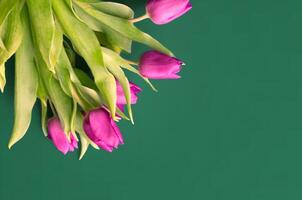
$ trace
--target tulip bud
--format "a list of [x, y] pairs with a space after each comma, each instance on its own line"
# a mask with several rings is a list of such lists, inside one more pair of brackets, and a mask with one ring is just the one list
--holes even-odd
[[[125, 104], [127, 104], [124, 92], [122, 87], [118, 81], [116, 82], [117, 88], [117, 101], [116, 103], [119, 108], [122, 109]], [[132, 104], [136, 104], [138, 98], [137, 94], [141, 92], [142, 90], [139, 86], [131, 82], [129, 82], [130, 87], [131, 103]]]
[[56, 148], [64, 154], [64, 155], [70, 152], [74, 151], [75, 148], [78, 148], [77, 140], [75, 138], [73, 134], [71, 134], [70, 142], [68, 139], [60, 123], [60, 120], [57, 118], [55, 117], [48, 120], [48, 138], [52, 141]]
[[109, 152], [112, 152], [114, 148], [117, 148], [119, 144], [124, 144], [123, 139], [119, 129], [108, 113], [108, 111], [103, 108], [101, 108], [93, 110], [86, 114], [83, 124], [83, 128], [89, 138], [96, 144], [101, 148]]
[[187, 12], [192, 8], [192, 4], [187, 0], [148, 0], [147, 3], [146, 9], [148, 14], [150, 18], [154, 23], [159, 25], [168, 23], [181, 16]]
[[145, 77], [147, 78], [154, 79], [177, 79], [181, 77], [176, 73], [180, 72], [181, 68], [181, 67], [184, 63], [180, 60], [176, 58], [172, 57], [169, 56], [160, 52], [156, 51], [152, 50], [154, 51], [148, 51], [143, 54], [140, 59], [139, 68], [140, 73]]

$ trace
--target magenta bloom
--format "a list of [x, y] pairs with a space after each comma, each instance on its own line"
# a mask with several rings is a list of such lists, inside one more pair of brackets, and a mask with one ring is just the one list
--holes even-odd
[[57, 118], [55, 117], [48, 120], [48, 138], [52, 141], [56, 148], [64, 154], [64, 155], [70, 152], [74, 151], [75, 148], [78, 148], [77, 140], [75, 138], [72, 133], [71, 135], [70, 142], [68, 139], [60, 123], [60, 120]]
[[140, 73], [145, 77], [147, 78], [154, 79], [177, 79], [181, 77], [176, 73], [180, 72], [183, 62], [177, 58], [171, 57], [167, 55], [157, 51], [152, 50], [154, 51], [148, 51], [143, 54], [140, 59], [139, 68]]
[[159, 25], [168, 23], [181, 16], [187, 12], [192, 8], [192, 4], [187, 0], [148, 0], [147, 3], [146, 9], [148, 14], [150, 18], [155, 24], [159, 24]]
[[108, 111], [103, 108], [98, 108], [100, 109], [93, 110], [86, 114], [85, 118], [84, 119], [83, 126], [84, 130], [89, 138], [96, 144], [101, 148], [109, 152], [112, 152], [114, 148], [117, 148], [119, 144], [124, 144], [123, 139], [119, 129], [108, 113]]
[[[117, 103], [116, 103], [119, 108], [122, 109], [125, 104], [127, 104], [123, 89], [119, 82], [118, 81], [116, 82], [117, 88]], [[138, 98], [137, 94], [141, 92], [143, 90], [140, 87], [135, 84], [131, 82], [129, 82], [130, 87], [131, 103], [132, 104], [136, 104]]]

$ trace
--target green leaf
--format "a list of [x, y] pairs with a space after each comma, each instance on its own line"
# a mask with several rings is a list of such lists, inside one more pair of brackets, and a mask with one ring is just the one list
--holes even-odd
[[79, 79], [82, 85], [92, 89], [97, 90], [97, 88], [95, 84], [91, 78], [83, 71], [81, 69], [75, 68], [74, 67], [74, 71], [76, 75]]
[[103, 31], [101, 32], [96, 32], [96, 34], [102, 46], [106, 46], [115, 51], [119, 53], [122, 51], [120, 50], [125, 50], [126, 52], [131, 53], [132, 41], [132, 40], [124, 36], [112, 29], [106, 26], [103, 26]]
[[64, 40], [64, 45], [66, 53], [70, 62], [72, 66], [75, 66], [76, 62], [76, 54], [72, 47], [65, 41]]
[[5, 62], [15, 53], [19, 46], [22, 40], [23, 34], [20, 16], [20, 12], [23, 4], [19, 2], [14, 8], [10, 14], [7, 18], [5, 26], [5, 31], [3, 35], [3, 40], [2, 40], [6, 48], [4, 49], [0, 49], [0, 88], [3, 92], [6, 81], [5, 74]]
[[74, 94], [75, 98], [77, 98], [81, 104], [84, 110], [87, 111], [100, 107], [104, 104], [103, 100], [100, 97], [96, 91], [90, 88], [83, 86], [79, 84], [74, 84], [76, 92], [76, 94]]
[[105, 45], [109, 47], [113, 46], [114, 51], [115, 50], [119, 50], [115, 48], [119, 48], [125, 50], [125, 51], [130, 53], [131, 52], [132, 40], [126, 37], [108, 26], [100, 22], [99, 21], [88, 14], [83, 10], [76, 7], [75, 7], [77, 15], [93, 30], [98, 32], [102, 32], [104, 34], [97, 33], [98, 38], [102, 44], [103, 45]]
[[73, 7], [73, 0], [65, 0], [65, 1], [74, 15], [78, 20], [82, 21], [82, 19], [78, 16]]
[[[79, 69], [75, 68], [74, 70], [77, 76], [81, 82], [81, 84], [75, 84], [75, 86], [80, 97], [81, 96], [84, 102], [89, 102], [90, 106], [90, 109], [85, 109], [88, 110], [98, 108], [105, 103], [98, 94], [95, 90], [97, 90], [97, 89], [94, 83], [86, 73]], [[129, 120], [129, 119], [117, 106], [117, 114], [123, 118], [127, 120]]]
[[3, 64], [1, 65], [0, 66], [0, 88], [1, 92], [4, 92], [4, 88], [6, 84], [6, 80], [5, 69], [5, 65]]
[[133, 19], [134, 15], [134, 13], [132, 9], [127, 6], [123, 4], [112, 2], [99, 2], [97, 3], [90, 3], [91, 6], [100, 11], [109, 15], [125, 19]]
[[117, 64], [123, 68], [124, 68], [138, 75], [155, 91], [157, 91], [157, 90], [149, 80], [149, 79], [144, 77], [140, 74], [138, 70], [133, 67], [125, 60], [119, 55], [116, 53], [108, 49], [104, 48], [103, 47], [104, 61], [107, 64], [105, 65], [110, 65], [110, 63], [114, 61]]
[[34, 39], [45, 62], [50, 71], [55, 72], [54, 68], [61, 51], [62, 47], [63, 37], [61, 32], [59, 28], [56, 24], [53, 15], [52, 9], [51, 0], [27, 0], [28, 10], [29, 8], [30, 19], [33, 30], [33, 35]]
[[[70, 63], [67, 55], [64, 50], [63, 50], [56, 66], [56, 74], [62, 88], [64, 92], [75, 100], [74, 104], [79, 103], [84, 110], [87, 110], [92, 109], [96, 107], [100, 107], [102, 104], [99, 97], [98, 93], [91, 89], [86, 87], [82, 86], [80, 81]], [[93, 85], [94, 84], [92, 80], [91, 80]]]
[[77, 2], [73, 5], [77, 13], [82, 9], [84, 11], [92, 17], [98, 20], [94, 22], [97, 26], [97, 22], [102, 24], [98, 25], [102, 27], [105, 25], [118, 32], [122, 35], [135, 41], [139, 42], [164, 53], [169, 55], [173, 55], [174, 54], [170, 51], [159, 42], [149, 35], [141, 31], [132, 24], [129, 20], [110, 15], [99, 11], [89, 4], [87, 3], [83, 3], [76, 1]]
[[[0, 39], [0, 49], [5, 50], [6, 50], [5, 44], [4, 43], [1, 37]], [[1, 28], [0, 27], [0, 29], [1, 29]]]
[[57, 112], [59, 118], [63, 126], [63, 129], [68, 137], [73, 128], [72, 127], [73, 113], [74, 107], [72, 99], [67, 95], [65, 93], [61, 88], [60, 84], [55, 78], [51, 72], [48, 69], [45, 63], [40, 55], [36, 53], [37, 57], [36, 58], [40, 76], [42, 76], [43, 84], [46, 89], [50, 99], [54, 106]]
[[75, 17], [70, 9], [64, 1], [58, 0], [53, 0], [53, 7], [56, 15], [59, 21], [62, 26], [63, 30], [66, 35], [71, 41], [75, 47], [86, 61], [91, 70], [95, 80], [95, 82], [102, 96], [108, 105], [111, 113], [112, 118], [115, 118], [116, 104], [116, 85], [115, 80], [112, 74], [106, 68], [103, 63], [102, 53], [101, 48], [95, 35], [93, 31], [88, 28], [85, 24], [80, 21]]
[[105, 65], [109, 70], [115, 77], [118, 80], [122, 87], [124, 92], [125, 97], [127, 104], [128, 111], [130, 118], [133, 124], [133, 118], [131, 106], [131, 97], [129, 81], [128, 80], [122, 69], [121, 69], [119, 64], [113, 57], [109, 56], [108, 56], [112, 51], [106, 48], [103, 48], [104, 56], [104, 61]]
[[47, 102], [46, 100], [42, 100], [41, 98], [41, 125], [43, 133], [45, 137], [48, 135], [46, 125], [47, 127]]
[[13, 129], [9, 143], [9, 149], [24, 136], [30, 124], [32, 111], [34, 105], [37, 97], [38, 81], [38, 76], [35, 65], [32, 44], [31, 38], [27, 21], [26, 15], [23, 15], [23, 29], [25, 38], [21, 44], [21, 45], [16, 53], [15, 74], [15, 87], [14, 110], [14, 124]]
[[65, 51], [66, 50], [62, 50], [62, 51], [59, 58], [57, 63], [55, 66], [55, 68], [56, 76], [60, 84], [62, 89], [68, 96], [72, 97], [71, 90], [71, 83], [70, 68], [71, 68], [69, 60]]
[[0, 11], [1, 9], [0, 16], [0, 26], [2, 25], [6, 18], [12, 10], [18, 1], [14, 0], [1, 0], [0, 3]]
[[[10, 13], [13, 9], [16, 4], [21, 2], [19, 1], [21, 0], [17, 1], [19, 0], [1, 0], [0, 3], [0, 33], [3, 28], [3, 23], [4, 25], [5, 20]], [[0, 49], [6, 49], [4, 42], [3, 43], [2, 38], [0, 38]]]

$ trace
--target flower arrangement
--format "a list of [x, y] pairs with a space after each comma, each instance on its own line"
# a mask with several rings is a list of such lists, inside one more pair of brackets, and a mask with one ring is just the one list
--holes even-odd
[[[64, 154], [74, 151], [78, 146], [78, 142], [81, 141], [81, 159], [90, 145], [97, 149], [102, 149], [110, 152], [124, 142], [122, 135], [116, 123], [122, 119], [133, 121], [131, 105], [137, 103], [138, 95], [142, 90], [137, 84], [129, 82], [123, 70], [128, 70], [140, 76], [152, 89], [156, 90], [149, 79], [178, 79], [183, 62], [175, 57], [172, 52], [151, 36], [136, 27], [135, 23], [148, 18], [156, 24], [160, 25], [168, 23], [184, 14], [193, 7], [188, 0], [148, 0], [146, 4], [146, 15], [134, 19], [134, 12], [127, 6], [122, 4], [97, 0], [0, 0], [0, 88], [3, 93], [6, 81], [5, 74], [5, 63], [11, 56], [15, 56], [14, 125], [8, 146], [10, 148], [24, 136], [30, 124], [33, 106], [38, 98], [41, 103], [41, 122], [43, 132], [53, 143], [56, 148]], [[138, 63], [124, 59], [121, 55], [122, 50], [131, 54], [131, 45], [133, 41], [148, 45], [152, 50], [143, 53]], [[83, 58], [89, 70], [83, 70], [77, 61], [79, 57]]]

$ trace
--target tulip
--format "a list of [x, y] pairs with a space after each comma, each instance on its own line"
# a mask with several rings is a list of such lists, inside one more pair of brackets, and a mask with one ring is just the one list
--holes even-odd
[[145, 77], [147, 78], [154, 79], [177, 79], [181, 77], [176, 73], [180, 72], [181, 68], [181, 67], [184, 63], [180, 60], [157, 51], [151, 50], [153, 51], [148, 51], [143, 54], [140, 59], [139, 68], [140, 73]]
[[56, 117], [55, 117], [48, 120], [48, 138], [52, 141], [56, 148], [60, 151], [65, 155], [69, 152], [75, 151], [73, 150], [78, 147], [77, 141], [73, 134], [71, 134], [70, 141], [69, 141], [60, 123], [60, 120]]
[[83, 128], [88, 137], [97, 145], [101, 148], [109, 152], [112, 152], [114, 148], [118, 148], [118, 145], [123, 144], [123, 139], [119, 129], [115, 123], [110, 116], [109, 112], [103, 108], [101, 108], [93, 110], [86, 114], [83, 124]]
[[159, 25], [168, 23], [172, 21], [181, 16], [187, 12], [192, 8], [192, 4], [187, 0], [148, 0], [146, 8], [147, 14], [149, 17], [154, 23]]
[[[118, 81], [116, 82], [117, 88], [117, 101], [116, 103], [118, 107], [122, 110], [124, 105], [127, 104], [124, 92], [122, 87]], [[131, 103], [132, 104], [136, 104], [138, 98], [137, 94], [141, 92], [142, 90], [139, 86], [131, 82], [129, 82], [130, 87]]]

